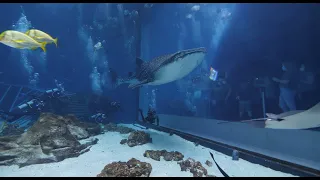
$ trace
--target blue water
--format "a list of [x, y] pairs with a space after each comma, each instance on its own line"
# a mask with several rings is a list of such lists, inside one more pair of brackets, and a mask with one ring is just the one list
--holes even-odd
[[[265, 128], [264, 120], [259, 122], [261, 126], [257, 128], [254, 124], [234, 123], [243, 120], [261, 118], [267, 113], [282, 114], [279, 104], [279, 86], [271, 79], [282, 75], [282, 62], [294, 62], [298, 65], [304, 64], [307, 73], [313, 73], [315, 78], [313, 85], [305, 87], [306, 92], [299, 92], [295, 98], [297, 110], [306, 110], [320, 102], [319, 85], [320, 59], [320, 4], [310, 4], [211, 3], [160, 3], [156, 4], [130, 3], [56, 3], [37, 3], [19, 4], [1, 3], [1, 14], [0, 33], [7, 30], [25, 32], [31, 29], [41, 30], [58, 39], [58, 46], [47, 44], [47, 53], [41, 50], [15, 49], [0, 43], [0, 131], [4, 130], [4, 119], [8, 120], [7, 111], [18, 113], [26, 113], [22, 107], [39, 108], [36, 114], [29, 114], [18, 117], [12, 124], [16, 123], [26, 130], [37, 120], [43, 103], [40, 98], [45, 94], [50, 95], [52, 108], [56, 114], [73, 114], [82, 120], [105, 124], [109, 122], [131, 124], [143, 118], [138, 113], [140, 109], [146, 117], [149, 109], [156, 113], [160, 119], [160, 126], [222, 143], [319, 170], [319, 143], [315, 141], [319, 136], [318, 131]], [[145, 86], [135, 89], [128, 88], [128, 84], [114, 85], [121, 78], [125, 78], [136, 71], [136, 56], [148, 62], [156, 57], [187, 49], [205, 47], [207, 52], [203, 62], [187, 76], [173, 82], [157, 86]], [[69, 97], [68, 101], [60, 103], [53, 97], [56, 88], [65, 97]], [[164, 134], [160, 142], [172, 147], [180, 146]], [[270, 79], [266, 89], [254, 84], [263, 78]], [[305, 114], [301, 122], [305, 119], [313, 128], [317, 122], [311, 118], [304, 118]], [[214, 80], [209, 78], [211, 67], [218, 73]], [[119, 105], [120, 109], [109, 109], [110, 104]], [[223, 167], [233, 167], [222, 160]], [[239, 109], [247, 110], [243, 118]], [[189, 149], [182, 147], [188, 154]], [[230, 121], [222, 125], [221, 121]], [[240, 151], [240, 163], [243, 157]], [[211, 158], [203, 154], [204, 159]], [[314, 109], [312, 114], [319, 113]]]
[[[40, 49], [34, 51], [14, 49], [0, 44], [1, 64], [0, 69], [2, 82], [46, 89], [55, 87], [55, 79], [64, 83], [64, 88], [69, 92], [88, 95], [93, 94], [108, 97], [121, 103], [125, 112], [117, 114], [117, 119], [129, 122], [135, 121], [139, 101], [142, 109], [146, 110], [149, 105], [160, 113], [175, 114], [186, 111], [190, 112], [181, 115], [204, 117], [211, 117], [207, 104], [210, 99], [210, 93], [196, 90], [189, 92], [184, 84], [187, 78], [191, 78], [202, 70], [209, 72], [211, 66], [222, 72], [228, 72], [228, 81], [233, 88], [233, 92], [237, 90], [236, 84], [243, 79], [279, 74], [281, 61], [288, 59], [311, 64], [318, 67], [319, 48], [319, 4], [213, 4], [207, 3], [155, 4], [151, 7], [141, 4], [68, 4], [39, 3], [35, 4], [1, 4], [1, 17], [7, 17], [2, 19], [0, 26], [1, 31], [12, 29], [22, 31], [32, 28], [39, 29], [58, 39], [58, 48], [53, 44], [47, 45], [47, 53], [43, 53]], [[119, 76], [124, 77], [130, 72], [135, 72], [136, 42], [136, 11], [139, 12], [142, 34], [140, 55], [144, 60], [149, 60], [157, 56], [178, 51], [184, 49], [199, 47], [206, 47], [208, 52], [204, 62], [194, 71], [182, 80], [159, 86], [148, 86], [140, 89], [140, 95], [137, 99], [137, 90], [128, 89], [126, 84], [116, 88], [112, 87], [108, 68], [112, 68]], [[228, 103], [230, 113], [223, 119], [234, 119], [238, 116], [236, 100], [233, 93]], [[253, 113], [257, 118], [262, 116], [259, 91], [256, 91], [256, 102], [259, 108]], [[278, 104], [271, 104], [266, 107], [279, 113]], [[96, 51], [94, 46], [100, 41], [103, 47]]]

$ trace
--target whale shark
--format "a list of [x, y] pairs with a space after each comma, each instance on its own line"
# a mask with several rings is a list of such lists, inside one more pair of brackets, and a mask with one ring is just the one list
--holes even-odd
[[128, 78], [124, 79], [119, 78], [117, 84], [118, 85], [126, 83], [130, 83], [128, 87], [133, 89], [145, 85], [154, 85], [152, 86], [160, 85], [172, 82], [181, 79], [186, 76], [190, 73], [203, 62], [206, 53], [206, 49], [202, 47], [198, 48], [190, 49], [180, 51], [170, 54], [160, 56], [153, 59], [149, 61], [145, 61], [139, 58], [136, 58], [136, 63], [137, 67], [136, 74], [130, 73]]

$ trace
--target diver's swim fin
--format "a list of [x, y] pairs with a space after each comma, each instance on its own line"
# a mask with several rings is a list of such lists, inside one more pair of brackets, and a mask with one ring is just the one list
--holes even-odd
[[224, 177], [228, 177], [230, 176], [226, 174], [225, 171], [222, 170], [222, 169], [217, 163], [214, 158], [212, 153], [210, 152], [209, 152], [211, 157], [212, 157], [213, 160], [219, 170], [223, 175]]

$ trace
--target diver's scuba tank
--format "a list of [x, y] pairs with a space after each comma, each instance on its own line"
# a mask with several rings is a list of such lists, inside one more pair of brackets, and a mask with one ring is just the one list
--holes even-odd
[[59, 96], [61, 94], [58, 88], [53, 88], [55, 89], [48, 90], [47, 89], [46, 94], [48, 94], [50, 98]]

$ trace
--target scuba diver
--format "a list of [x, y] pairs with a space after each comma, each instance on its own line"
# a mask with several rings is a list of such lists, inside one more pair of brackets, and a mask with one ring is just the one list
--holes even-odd
[[149, 105], [148, 114], [147, 112], [147, 117], [145, 118], [143, 114], [142, 109], [139, 109], [139, 111], [144, 123], [148, 123], [152, 124], [156, 123], [157, 126], [159, 126], [159, 119], [157, 115], [155, 110], [150, 106]]
[[11, 111], [6, 111], [0, 110], [0, 117], [8, 122], [12, 122], [26, 115], [35, 115], [41, 113], [45, 105], [43, 101], [37, 99], [33, 99], [17, 107]]
[[119, 102], [117, 102], [109, 100], [109, 98], [96, 95], [92, 95], [90, 99], [89, 100], [88, 105], [89, 111], [93, 114], [91, 117], [92, 120], [93, 118], [96, 122], [99, 121], [101, 122], [108, 119], [112, 114], [119, 111], [123, 111], [123, 110]]
[[102, 113], [98, 113], [93, 115], [90, 117], [90, 119], [95, 121], [97, 123], [101, 123], [106, 120], [107, 120], [107, 118], [106, 114]]
[[65, 90], [62, 82], [60, 82], [56, 79], [54, 80], [56, 85], [56, 86], [60, 91], [62, 94]]
[[69, 100], [69, 96], [65, 96], [65, 94], [61, 92], [58, 88], [53, 88], [55, 89], [48, 90], [39, 96], [32, 96], [31, 95], [32, 99], [14, 108], [14, 109], [10, 111], [6, 111], [0, 110], [0, 117], [4, 119], [9, 122], [12, 122], [26, 115], [36, 115], [46, 111], [53, 110], [57, 113], [63, 109], [65, 108], [66, 102], [64, 102], [62, 98], [67, 97], [67, 100]]

